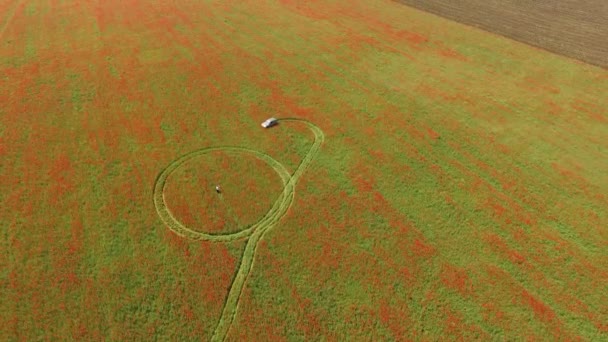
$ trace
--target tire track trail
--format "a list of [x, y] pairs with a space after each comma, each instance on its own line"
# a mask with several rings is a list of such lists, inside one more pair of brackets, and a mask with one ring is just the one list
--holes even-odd
[[[249, 148], [228, 146], [207, 148], [195, 151], [185, 155], [172, 162], [160, 173], [155, 182], [153, 193], [153, 199], [156, 210], [162, 221], [174, 232], [180, 236], [194, 240], [203, 240], [215, 242], [228, 242], [248, 238], [238, 269], [232, 283], [219, 320], [212, 337], [211, 341], [223, 341], [227, 335], [237, 313], [242, 291], [253, 266], [258, 245], [266, 233], [275, 226], [287, 212], [291, 206], [295, 195], [295, 187], [298, 181], [318, 153], [325, 138], [322, 130], [311, 122], [301, 119], [288, 118], [278, 120], [282, 123], [287, 122], [303, 123], [308, 126], [314, 134], [314, 142], [291, 176], [284, 166], [269, 155]], [[249, 227], [237, 232], [221, 234], [212, 234], [194, 230], [182, 224], [176, 219], [168, 208], [164, 200], [164, 187], [169, 176], [184, 163], [193, 158], [214, 151], [219, 151], [239, 153], [249, 153], [270, 165], [280, 177], [283, 184], [283, 190], [269, 211], [260, 220]]]

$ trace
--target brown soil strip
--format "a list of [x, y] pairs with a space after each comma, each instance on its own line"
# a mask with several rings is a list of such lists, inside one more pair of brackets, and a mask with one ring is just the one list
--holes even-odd
[[608, 69], [608, 0], [602, 0], [418, 0], [396, 0], [412, 7], [491, 32], [565, 56]]

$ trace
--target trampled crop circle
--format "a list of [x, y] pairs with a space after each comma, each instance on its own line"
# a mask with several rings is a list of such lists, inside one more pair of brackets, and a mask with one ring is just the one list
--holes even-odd
[[[154, 197], [155, 205], [160, 217], [169, 228], [180, 236], [185, 236], [193, 239], [212, 240], [218, 241], [223, 240], [230, 240], [245, 237], [251, 234], [253, 225], [242, 227], [239, 231], [222, 234], [205, 232], [205, 227], [190, 227], [179, 221], [171, 211], [165, 200], [164, 192], [167, 182], [171, 175], [187, 162], [204, 155], [219, 151], [237, 155], [248, 154], [264, 162], [272, 168], [280, 176], [284, 189], [291, 176], [283, 165], [268, 155], [255, 150], [239, 147], [214, 147], [194, 151], [181, 157], [169, 164], [158, 177], [154, 189]], [[284, 196], [284, 192], [280, 196]]]
[[179, 223], [192, 230], [212, 235], [234, 233], [243, 230], [259, 221], [272, 206], [285, 186], [278, 173], [267, 161], [253, 153], [231, 149], [227, 150], [203, 151], [180, 164], [167, 178], [163, 190], [163, 198], [167, 208]]
[[[306, 124], [314, 134], [314, 142], [294, 172], [290, 174], [283, 165], [269, 155], [252, 149], [241, 147], [214, 147], [197, 150], [187, 154], [170, 163], [158, 176], [154, 184], [153, 199], [156, 210], [161, 219], [172, 231], [181, 236], [196, 240], [204, 240], [218, 242], [227, 242], [244, 238], [248, 239], [242, 256], [241, 262], [231, 285], [221, 316], [212, 336], [212, 341], [224, 341], [237, 311], [240, 295], [253, 265], [258, 243], [267, 231], [276, 225], [287, 212], [293, 201], [295, 194], [295, 185], [317, 154], [324, 140], [324, 135], [321, 129], [308, 121], [299, 119], [281, 119], [280, 122], [296, 122]], [[212, 234], [188, 227], [177, 220], [167, 206], [164, 197], [164, 191], [168, 177], [182, 165], [193, 158], [207, 154], [215, 151], [250, 154], [268, 164], [280, 177], [283, 184], [283, 190], [272, 206], [259, 221], [239, 231], [220, 234]]]

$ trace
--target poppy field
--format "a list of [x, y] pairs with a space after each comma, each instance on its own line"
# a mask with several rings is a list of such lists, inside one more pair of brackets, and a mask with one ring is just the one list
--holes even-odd
[[[608, 71], [407, 7], [394, 1], [324, 1], [0, 0], [0, 340], [224, 340], [228, 341], [541, 340], [605, 340], [608, 333]], [[259, 124], [271, 116], [279, 118], [279, 125], [265, 130]]]

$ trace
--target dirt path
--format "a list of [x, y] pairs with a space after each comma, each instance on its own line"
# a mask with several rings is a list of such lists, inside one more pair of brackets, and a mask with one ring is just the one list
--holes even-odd
[[491, 32], [562, 55], [579, 60], [608, 69], [608, 0], [538, 0], [399, 0], [395, 0], [412, 7]]
[[[276, 225], [289, 209], [295, 196], [295, 187], [299, 179], [316, 156], [324, 140], [324, 135], [321, 129], [308, 121], [297, 119], [281, 119], [280, 122], [294, 122], [306, 124], [312, 131], [314, 135], [314, 140], [310, 149], [291, 176], [283, 165], [270, 156], [261, 152], [246, 148], [238, 147], [220, 147], [208, 148], [192, 152], [174, 161], [159, 174], [155, 183], [153, 197], [155, 207], [159, 216], [168, 227], [178, 235], [195, 240], [205, 240], [217, 242], [227, 242], [244, 238], [248, 239], [239, 267], [232, 283], [219, 321], [212, 337], [212, 341], [223, 341], [228, 333], [237, 312], [242, 290], [252, 268], [259, 241], [263, 238], [264, 234]], [[249, 153], [266, 162], [279, 174], [284, 186], [281, 194], [274, 203], [272, 207], [262, 219], [248, 228], [237, 232], [224, 234], [210, 234], [194, 230], [182, 224], [172, 215], [164, 200], [164, 187], [169, 176], [181, 165], [192, 158], [208, 153], [213, 151], [226, 151], [238, 153]]]

